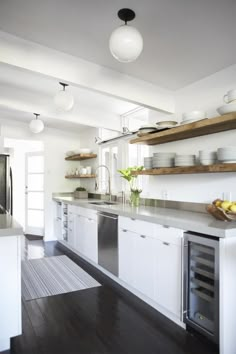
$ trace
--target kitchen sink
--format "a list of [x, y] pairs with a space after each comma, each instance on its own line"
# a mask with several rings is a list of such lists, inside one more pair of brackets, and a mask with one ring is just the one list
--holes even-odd
[[89, 202], [89, 204], [98, 205], [114, 205], [117, 203], [106, 201], [102, 201], [100, 202]]

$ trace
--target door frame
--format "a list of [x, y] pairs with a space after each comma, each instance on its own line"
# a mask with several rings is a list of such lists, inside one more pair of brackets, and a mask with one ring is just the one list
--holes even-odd
[[[43, 214], [44, 220], [44, 224], [42, 228], [38, 227], [36, 227], [28, 226], [28, 209], [29, 211], [28, 204], [28, 158], [31, 156], [43, 156], [44, 159], [44, 154], [43, 150], [38, 152], [26, 152], [25, 155], [25, 233], [40, 236], [44, 236], [45, 233], [45, 204], [43, 209], [31, 209], [34, 210], [41, 210], [44, 212]], [[43, 188], [43, 191], [29, 191], [32, 192], [38, 192], [43, 193], [43, 196], [45, 197], [44, 193], [45, 193], [45, 188]], [[45, 172], [43, 172], [44, 177], [45, 176]], [[45, 199], [44, 197], [44, 202], [45, 200]], [[40, 174], [42, 173], [37, 173]]]

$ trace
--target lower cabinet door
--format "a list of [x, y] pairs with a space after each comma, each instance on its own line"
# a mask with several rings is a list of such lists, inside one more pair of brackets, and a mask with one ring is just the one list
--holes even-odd
[[119, 278], [121, 279], [142, 293], [151, 298], [154, 299], [155, 289], [155, 282], [156, 270], [155, 272], [156, 261], [155, 240], [150, 237], [143, 235], [139, 235], [136, 233], [123, 229], [119, 229]]
[[179, 317], [180, 317], [181, 305], [181, 246], [176, 245], [164, 242], [158, 241], [159, 244], [157, 250], [157, 272], [155, 284], [155, 297], [157, 303], [165, 308], [172, 313]]
[[81, 254], [90, 259], [96, 263], [98, 262], [98, 246], [97, 225], [97, 221], [80, 215], [78, 216], [77, 214], [76, 218], [75, 239], [75, 247]]
[[75, 221], [76, 215], [74, 214], [69, 213], [68, 220], [68, 241], [69, 245], [70, 245], [75, 248], [76, 246], [76, 232]]
[[75, 228], [75, 247], [77, 251], [84, 255], [85, 253], [85, 228], [86, 230], [85, 223], [85, 217], [84, 217], [80, 215], [76, 215]]
[[119, 273], [118, 275], [120, 279], [124, 281], [128, 284], [132, 286], [133, 286], [134, 280], [134, 264], [133, 260], [134, 256], [134, 239], [135, 235], [133, 232], [123, 229], [119, 229], [118, 246]]
[[84, 255], [93, 261], [93, 262], [98, 263], [98, 238], [97, 225], [97, 221], [89, 218], [85, 218], [85, 231], [84, 250]]
[[156, 262], [156, 240], [150, 237], [144, 235], [140, 235], [136, 234], [134, 240], [135, 240], [134, 247], [134, 255], [133, 259], [134, 269], [134, 279], [133, 283], [134, 287], [145, 295], [154, 300], [155, 294], [155, 290]]

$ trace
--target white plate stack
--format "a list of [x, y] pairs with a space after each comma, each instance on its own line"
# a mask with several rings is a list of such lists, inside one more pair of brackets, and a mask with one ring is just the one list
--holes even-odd
[[217, 157], [217, 152], [215, 151], [204, 150], [200, 150], [199, 153], [199, 161], [201, 165], [211, 165], [215, 163], [216, 163]]
[[225, 163], [236, 163], [236, 146], [231, 146], [233, 147], [223, 147], [218, 149], [217, 152], [217, 157], [220, 162]]
[[175, 159], [174, 163], [175, 161], [175, 166], [178, 167], [190, 166], [194, 166], [196, 161], [196, 156], [194, 155], [176, 155]]
[[174, 165], [174, 159], [176, 154], [171, 152], [165, 152], [161, 153], [154, 153], [153, 156], [153, 168], [158, 168], [173, 167]]
[[153, 167], [152, 162], [153, 158], [151, 157], [144, 157], [144, 168], [147, 169], [152, 169]]

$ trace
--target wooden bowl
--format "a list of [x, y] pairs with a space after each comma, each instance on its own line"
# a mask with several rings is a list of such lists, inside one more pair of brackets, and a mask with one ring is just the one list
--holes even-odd
[[224, 221], [236, 221], [236, 213], [229, 211], [227, 212], [223, 209], [214, 205], [215, 204], [211, 204], [207, 206], [206, 209], [208, 212], [209, 213], [215, 217], [216, 219]]

